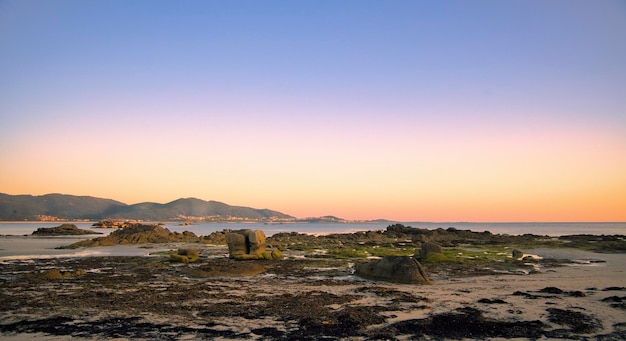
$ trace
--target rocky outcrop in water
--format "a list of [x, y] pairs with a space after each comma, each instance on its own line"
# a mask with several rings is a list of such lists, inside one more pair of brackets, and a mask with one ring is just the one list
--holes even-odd
[[32, 235], [41, 236], [51, 236], [74, 235], [80, 235], [99, 234], [103, 234], [101, 233], [90, 230], [79, 229], [76, 225], [72, 224], [61, 224], [63, 225], [48, 228], [42, 227], [33, 232]]
[[125, 228], [130, 226], [134, 224], [131, 222], [123, 222], [111, 220], [103, 220], [98, 222], [97, 222], [92, 225], [93, 227], [102, 228]]
[[373, 260], [367, 263], [362, 264], [357, 267], [355, 274], [360, 277], [373, 280], [409, 284], [430, 284], [430, 280], [425, 270], [418, 261], [411, 257], [384, 257], [384, 258]]
[[182, 233], [176, 232], [172, 232], [165, 228], [159, 225], [152, 225], [134, 224], [123, 229], [119, 229], [104, 237], [100, 237], [75, 243], [68, 246], [60, 247], [71, 249], [82, 247], [107, 246], [132, 244], [155, 243], [184, 242], [199, 242], [200, 239], [194, 233], [187, 231]]
[[488, 231], [479, 232], [467, 230], [460, 230], [454, 227], [431, 229], [418, 228], [397, 224], [388, 226], [385, 230], [373, 231], [362, 231], [351, 233], [332, 234], [316, 236], [293, 232], [276, 233], [269, 238], [268, 244], [296, 250], [303, 250], [318, 247], [357, 245], [384, 245], [398, 247], [413, 246], [420, 249], [422, 243], [429, 242], [434, 242], [444, 247], [456, 247], [469, 244], [474, 246], [489, 245], [495, 246], [518, 245], [533, 245], [533, 247], [560, 247], [564, 245], [589, 250], [606, 253], [618, 252], [622, 253], [626, 252], [626, 236], [622, 235], [579, 235], [555, 237], [529, 234], [520, 235], [494, 234]]

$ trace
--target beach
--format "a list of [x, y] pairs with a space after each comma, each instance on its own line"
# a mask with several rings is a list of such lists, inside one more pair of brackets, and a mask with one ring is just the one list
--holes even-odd
[[[506, 267], [496, 268], [478, 263], [470, 266], [454, 267], [448, 263], [422, 262], [432, 281], [429, 285], [402, 284], [368, 280], [355, 276], [355, 268], [369, 258], [323, 257], [320, 247], [313, 253], [294, 246], [283, 251], [284, 259], [243, 261], [229, 259], [227, 246], [189, 243], [114, 246], [120, 253], [93, 255], [37, 258], [31, 257], [9, 257], [1, 260], [0, 338], [10, 340], [40, 339], [45, 340], [85, 339], [146, 340], [190, 340], [213, 339], [285, 340], [296, 339], [312, 340], [515, 339], [582, 339], [617, 340], [626, 338], [626, 253], [602, 253], [564, 247], [528, 248], [523, 252], [537, 258], [536, 262], [503, 261]], [[188, 248], [199, 249], [200, 257], [196, 263], [173, 263], [162, 250]], [[79, 249], [86, 253], [99, 251], [96, 247]], [[463, 232], [450, 230], [446, 239]], [[136, 250], [137, 254], [124, 254], [120, 251]], [[466, 245], [467, 251], [477, 246]], [[439, 230], [439, 237], [447, 234]]]

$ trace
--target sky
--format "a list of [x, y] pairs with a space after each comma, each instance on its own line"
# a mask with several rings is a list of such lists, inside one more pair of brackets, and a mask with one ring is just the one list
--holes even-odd
[[186, 196], [219, 201], [234, 205], [274, 209], [300, 218], [333, 215], [348, 219], [379, 219], [452, 222], [626, 221], [626, 2], [617, 0], [487, 1], [192, 1], [0, 0], [0, 192], [10, 194], [62, 193], [110, 198], [130, 204], [146, 201], [164, 203]]

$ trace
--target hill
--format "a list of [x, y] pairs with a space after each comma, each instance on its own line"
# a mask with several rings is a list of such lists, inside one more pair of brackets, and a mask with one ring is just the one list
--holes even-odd
[[195, 198], [183, 198], [164, 204], [147, 202], [129, 205], [114, 200], [83, 196], [78, 196], [59, 194], [49, 194], [40, 196], [24, 195], [10, 195], [0, 193], [0, 220], [9, 221], [53, 219], [78, 220], [87, 219], [91, 220], [112, 219], [145, 220], [156, 221], [189, 220], [222, 221], [228, 220], [243, 221], [266, 221], [295, 219], [290, 216], [279, 212], [267, 209], [257, 209], [239, 206], [233, 206], [215, 201], [206, 201]]
[[48, 194], [40, 196], [24, 195], [11, 195], [0, 193], [0, 220], [16, 221], [27, 220], [42, 220], [45, 216], [69, 219], [99, 219], [102, 213], [107, 210], [125, 206], [126, 204], [110, 199], [105, 199], [86, 196], [78, 196], [59, 194]]
[[210, 221], [239, 220], [264, 221], [280, 219], [294, 219], [291, 216], [275, 211], [267, 209], [256, 209], [247, 207], [233, 206], [223, 203], [215, 201], [206, 201], [195, 198], [182, 198], [165, 204], [153, 203], [142, 203], [120, 207], [113, 207], [105, 212], [106, 217], [116, 219], [120, 219], [153, 220], [157, 221], [174, 220], [206, 220]]

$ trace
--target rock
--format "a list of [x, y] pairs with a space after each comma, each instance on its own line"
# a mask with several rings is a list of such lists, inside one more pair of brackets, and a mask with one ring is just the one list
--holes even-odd
[[50, 236], [73, 235], [78, 235], [99, 234], [103, 234], [101, 233], [90, 230], [79, 229], [76, 225], [72, 224], [61, 224], [63, 225], [48, 228], [42, 227], [33, 232], [32, 235], [45, 236]]
[[229, 254], [231, 258], [235, 258], [240, 257], [248, 253], [248, 249], [247, 245], [246, 236], [244, 233], [231, 232], [226, 234], [226, 241], [229, 248]]
[[81, 276], [86, 274], [87, 272], [83, 270], [69, 271], [63, 271], [56, 269], [49, 269], [34, 276], [44, 280], [53, 280], [72, 277]]
[[283, 257], [282, 252], [278, 249], [273, 249], [271, 253], [271, 255], [272, 259], [276, 260], [284, 258]]
[[266, 237], [263, 231], [259, 230], [255, 230], [248, 233], [247, 237], [248, 241], [249, 249], [249, 254], [256, 254], [263, 253], [265, 250], [266, 241]]
[[227, 231], [225, 230], [223, 231], [217, 231], [205, 236], [201, 236], [200, 238], [200, 242], [205, 244], [218, 245], [223, 245], [227, 244], [226, 241], [226, 235]]
[[[260, 259], [269, 258], [265, 255], [266, 251], [266, 238], [263, 231], [259, 230], [243, 229], [245, 230], [240, 230], [232, 231], [226, 234], [226, 241], [228, 245], [230, 257], [236, 259]], [[270, 253], [270, 258], [273, 258]]]
[[507, 302], [501, 299], [493, 299], [483, 298], [479, 300], [478, 299], [478, 303], [489, 304], [507, 304]]
[[63, 278], [63, 275], [59, 269], [52, 269], [46, 271], [41, 274], [41, 278], [44, 279], [48, 280], [57, 279]]
[[366, 279], [398, 283], [413, 284], [430, 284], [430, 280], [426, 272], [418, 261], [411, 257], [385, 257], [380, 259], [375, 260], [359, 265], [356, 270], [356, 275]]
[[521, 251], [517, 249], [513, 249], [512, 252], [512, 257], [514, 260], [521, 259], [523, 257], [524, 253]]
[[192, 277], [234, 277], [253, 276], [262, 273], [267, 269], [259, 262], [241, 262], [225, 259], [222, 260], [214, 260], [210, 263], [204, 264], [199, 267], [190, 267], [183, 270], [183, 272]]
[[425, 261], [432, 255], [437, 254], [443, 254], [441, 245], [438, 244], [433, 242], [426, 242], [424, 243], [423, 243], [421, 248], [419, 252], [419, 256], [420, 260]]
[[192, 263], [197, 261], [199, 257], [199, 251], [194, 249], [179, 249], [176, 254], [174, 254], [170, 255], [170, 260], [176, 262], [188, 263]]
[[159, 225], [152, 225], [134, 224], [125, 228], [117, 230], [105, 237], [100, 237], [75, 243], [68, 246], [59, 247], [66, 249], [72, 249], [80, 247], [106, 246], [134, 244], [153, 243], [186, 242], [199, 242], [199, 238], [194, 233], [187, 231], [182, 233], [176, 232], [172, 232], [165, 228]]
[[540, 290], [539, 291], [539, 292], [543, 293], [558, 294], [562, 294], [564, 291], [562, 289], [555, 287], [546, 287]]
[[110, 220], [103, 220], [93, 224], [92, 226], [99, 228], [125, 228], [130, 226], [134, 224], [130, 222], [122, 222]]
[[538, 260], [536, 259], [532, 256], [526, 256], [522, 258], [522, 261], [530, 263], [538, 263]]
[[572, 297], [585, 297], [587, 296], [584, 292], [580, 291], [571, 291], [567, 294]]

